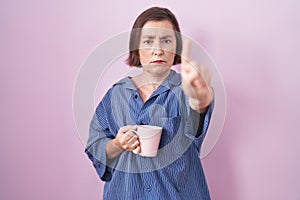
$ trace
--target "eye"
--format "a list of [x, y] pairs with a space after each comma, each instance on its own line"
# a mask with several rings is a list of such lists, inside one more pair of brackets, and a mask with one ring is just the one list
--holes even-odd
[[152, 40], [145, 40], [144, 39], [143, 44], [148, 45], [152, 44]]
[[162, 42], [164, 44], [168, 44], [172, 43], [172, 40], [170, 39], [163, 39]]

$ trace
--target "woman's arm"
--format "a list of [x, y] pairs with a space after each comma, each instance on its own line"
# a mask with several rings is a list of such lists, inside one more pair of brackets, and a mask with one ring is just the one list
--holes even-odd
[[193, 61], [191, 61], [190, 57], [191, 41], [186, 41], [183, 46], [182, 59], [181, 69], [182, 83], [182, 88], [186, 95], [189, 96], [189, 103], [191, 108], [199, 113], [204, 113], [207, 109], [213, 99], [213, 91], [210, 85], [211, 79], [211, 74], [208, 68]]
[[126, 133], [130, 130], [134, 130], [137, 126], [126, 126], [119, 129], [117, 134], [113, 133], [109, 125], [111, 118], [108, 113], [106, 109], [110, 107], [109, 103], [111, 102], [111, 90], [109, 90], [97, 107], [91, 122], [89, 130], [89, 135], [86, 146], [85, 152], [88, 156], [102, 181], [110, 181], [113, 175], [115, 166], [118, 160], [112, 158], [116, 158], [124, 149], [130, 151], [133, 145], [136, 141], [137, 136], [133, 137], [129, 135], [134, 133]]

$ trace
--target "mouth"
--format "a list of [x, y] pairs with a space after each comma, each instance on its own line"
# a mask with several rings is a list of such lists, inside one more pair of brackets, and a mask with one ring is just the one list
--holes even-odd
[[151, 63], [156, 64], [163, 64], [167, 62], [163, 60], [153, 60], [155, 61], [151, 61]]

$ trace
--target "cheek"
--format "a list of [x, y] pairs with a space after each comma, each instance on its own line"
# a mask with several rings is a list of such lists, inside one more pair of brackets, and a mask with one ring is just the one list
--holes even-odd
[[167, 49], [165, 49], [165, 54], [169, 62], [173, 63], [174, 59], [176, 55], [176, 47], [171, 47]]
[[146, 50], [139, 50], [139, 58], [141, 62], [147, 60], [149, 57], [149, 52]]
[[171, 64], [172, 63], [174, 62], [175, 54], [170, 52], [171, 53], [167, 53], [168, 60]]

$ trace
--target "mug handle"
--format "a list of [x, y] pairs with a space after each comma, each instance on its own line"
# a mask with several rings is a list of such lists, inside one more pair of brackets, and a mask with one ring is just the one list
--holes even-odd
[[134, 133], [134, 135], [138, 136], [138, 135], [137, 131], [133, 130], [130, 131], [133, 133]]
[[[138, 136], [138, 135], [137, 131], [133, 130], [131, 131], [134, 135]], [[141, 154], [137, 152], [136, 149], [132, 151], [133, 153], [138, 155]]]

